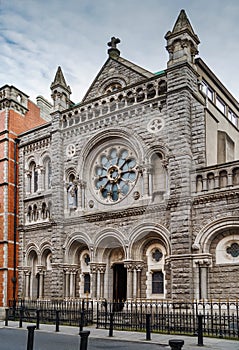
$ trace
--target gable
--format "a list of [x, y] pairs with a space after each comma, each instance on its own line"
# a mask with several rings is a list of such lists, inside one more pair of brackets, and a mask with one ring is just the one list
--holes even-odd
[[116, 58], [118, 59], [109, 58], [104, 65], [98, 74], [88, 90], [82, 102], [85, 102], [98, 97], [120, 89], [133, 84], [147, 79], [154, 76], [154, 74], [120, 57]]

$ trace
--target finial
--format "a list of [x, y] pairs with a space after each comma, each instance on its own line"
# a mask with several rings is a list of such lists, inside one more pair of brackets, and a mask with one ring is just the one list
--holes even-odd
[[116, 45], [120, 43], [120, 39], [118, 38], [112, 37], [110, 42], [107, 43], [107, 45], [111, 48], [108, 51], [109, 56], [112, 58], [116, 58], [120, 56], [120, 52], [117, 47], [118, 46]]

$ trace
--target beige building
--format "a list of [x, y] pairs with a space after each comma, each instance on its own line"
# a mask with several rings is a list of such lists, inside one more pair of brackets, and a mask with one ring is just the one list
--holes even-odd
[[70, 99], [71, 89], [66, 83], [60, 66], [51, 85], [53, 104], [50, 123], [21, 134], [19, 149], [20, 159], [20, 188], [19, 296], [26, 298], [82, 298], [88, 296], [93, 299], [121, 300], [142, 299], [172, 299], [189, 300], [203, 298], [235, 298], [239, 292], [239, 224], [238, 207], [239, 185], [239, 162], [238, 103], [198, 55], [199, 38], [195, 33], [183, 9], [172, 30], [165, 35], [169, 57], [166, 68], [154, 74], [121, 57], [118, 46], [121, 40], [113, 37], [109, 43], [108, 58], [89, 88], [81, 102], [74, 104]]

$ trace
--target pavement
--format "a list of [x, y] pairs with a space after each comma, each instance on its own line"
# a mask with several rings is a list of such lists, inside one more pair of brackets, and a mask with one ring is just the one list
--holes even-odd
[[[93, 338], [121, 340], [133, 342], [148, 343], [152, 343], [162, 345], [166, 349], [170, 350], [169, 340], [173, 339], [177, 339], [184, 340], [184, 344], [181, 350], [198, 350], [201, 348], [204, 350], [208, 349], [213, 350], [239, 350], [239, 340], [228, 340], [221, 338], [215, 338], [203, 337], [203, 346], [198, 346], [198, 338], [194, 336], [167, 335], [161, 334], [151, 333], [151, 340], [146, 340], [146, 334], [142, 332], [120, 331], [113, 330], [113, 337], [109, 337], [109, 330], [103, 329], [96, 329], [95, 325], [92, 326], [84, 327], [84, 331], [90, 331], [89, 337]], [[63, 334], [72, 335], [79, 335], [79, 328], [71, 326], [59, 326], [59, 333]], [[55, 325], [51, 325], [41, 324], [40, 329], [36, 332], [55, 332]], [[9, 321], [7, 327], [5, 326], [5, 322], [1, 320], [0, 324], [0, 328], [19, 328], [19, 323], [14, 321]], [[28, 325], [34, 325], [31, 323], [27, 323], [23, 322], [23, 329], [26, 329]]]

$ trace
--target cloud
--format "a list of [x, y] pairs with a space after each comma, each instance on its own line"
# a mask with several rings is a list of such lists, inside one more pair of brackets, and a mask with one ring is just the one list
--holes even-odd
[[121, 40], [119, 47], [122, 56], [154, 72], [166, 68], [168, 56], [164, 36], [167, 31], [172, 29], [181, 8], [185, 9], [196, 32], [201, 40], [200, 55], [235, 95], [239, 96], [239, 89], [234, 72], [239, 61], [239, 51], [236, 46], [239, 29], [237, 25], [237, 15], [239, 8], [236, 0], [229, 0], [218, 5], [218, 0], [194, 2], [187, 0], [178, 1], [172, 0], [150, 0], [146, 1], [130, 0], [70, 0], [66, 1], [62, 0], [0, 0], [0, 42], [1, 46], [0, 59], [1, 72], [0, 77], [0, 85], [12, 84], [28, 94], [33, 99], [40, 94], [50, 99], [50, 86], [58, 66], [62, 67], [67, 82], [72, 88], [72, 98], [74, 102], [79, 102], [107, 58], [107, 43], [111, 36], [118, 36]]

